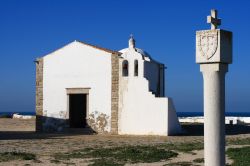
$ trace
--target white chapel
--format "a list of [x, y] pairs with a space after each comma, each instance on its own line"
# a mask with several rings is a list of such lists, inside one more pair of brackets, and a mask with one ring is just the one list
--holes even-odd
[[97, 133], [125, 135], [161, 135], [166, 136], [180, 133], [181, 130], [172, 99], [165, 96], [165, 68], [164, 64], [157, 62], [146, 52], [136, 47], [134, 38], [131, 36], [128, 43], [128, 47], [119, 51], [114, 51], [78, 41], [74, 41], [63, 47], [47, 55], [36, 60], [36, 131], [59, 131], [61, 132], [77, 128], [90, 131]]

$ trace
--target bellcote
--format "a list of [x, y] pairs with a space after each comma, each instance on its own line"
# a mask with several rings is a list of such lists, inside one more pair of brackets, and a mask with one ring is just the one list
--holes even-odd
[[135, 47], [135, 41], [132, 34], [130, 36], [129, 43], [129, 47], [130, 49], [134, 49]]

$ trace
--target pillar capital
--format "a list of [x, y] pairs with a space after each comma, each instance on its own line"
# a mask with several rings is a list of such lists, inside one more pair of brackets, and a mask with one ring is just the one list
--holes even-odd
[[197, 31], [196, 34], [196, 63], [200, 64], [207, 63], [225, 63], [229, 64], [232, 63], [232, 32], [224, 30], [219, 29], [215, 29], [213, 30], [205, 30]]
[[228, 64], [218, 63], [213, 63], [209, 64], [200, 64], [200, 70], [202, 73], [211, 72], [219, 72], [224, 73], [228, 72]]

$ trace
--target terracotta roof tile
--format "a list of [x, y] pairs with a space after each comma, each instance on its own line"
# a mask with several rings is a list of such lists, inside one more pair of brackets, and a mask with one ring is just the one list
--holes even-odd
[[123, 53], [116, 51], [115, 51], [105, 48], [100, 47], [95, 45], [90, 44], [80, 41], [77, 40], [77, 42], [79, 42], [85, 45], [98, 49], [106, 52], [115, 54], [119, 54], [119, 55]]

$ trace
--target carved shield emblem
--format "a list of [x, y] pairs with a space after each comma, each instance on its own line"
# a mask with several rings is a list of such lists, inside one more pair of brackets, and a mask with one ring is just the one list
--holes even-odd
[[210, 31], [201, 33], [200, 34], [198, 37], [198, 42], [199, 50], [202, 56], [206, 58], [208, 60], [216, 53], [218, 45], [218, 32], [216, 31]]

